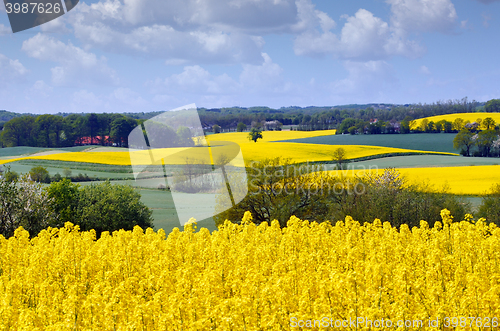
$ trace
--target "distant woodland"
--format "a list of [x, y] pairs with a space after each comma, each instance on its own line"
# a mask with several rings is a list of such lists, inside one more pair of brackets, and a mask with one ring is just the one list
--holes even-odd
[[[254, 107], [246, 108], [238, 107], [209, 109], [205, 108], [198, 109], [202, 126], [206, 132], [243, 131], [258, 126], [264, 130], [280, 130], [285, 125], [294, 130], [316, 130], [337, 129], [339, 133], [408, 133], [411, 121], [424, 117], [457, 113], [466, 113], [482, 111], [489, 112], [500, 112], [500, 99], [494, 99], [484, 103], [464, 99], [428, 104], [408, 104], [402, 105], [380, 104], [349, 105], [330, 107], [284, 107], [277, 109], [266, 107]], [[62, 113], [51, 115], [20, 114], [1, 110], [0, 115], [0, 143], [1, 147], [26, 146], [48, 147], [49, 148], [91, 144], [127, 147], [128, 136], [133, 128], [164, 111], [141, 113], [96, 113], [76, 114]]]

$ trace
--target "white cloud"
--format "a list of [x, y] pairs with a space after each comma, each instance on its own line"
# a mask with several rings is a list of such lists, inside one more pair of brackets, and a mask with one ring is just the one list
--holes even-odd
[[22, 80], [29, 71], [17, 60], [10, 59], [4, 55], [0, 53], [0, 84], [4, 85], [5, 84], [9, 84], [14, 82], [18, 82]]
[[391, 20], [395, 29], [407, 32], [415, 32], [419, 31], [428, 32], [438, 32], [451, 33], [456, 26], [457, 16], [455, 8], [451, 0], [386, 0], [387, 3], [391, 5], [392, 16]]
[[[250, 63], [257, 64], [261, 59], [262, 38], [255, 36], [276, 32], [289, 32], [297, 22], [297, 7], [294, 0], [233, 0], [229, 2], [224, 0], [208, 0], [204, 1], [192, 0], [181, 1], [145, 0], [103, 0], [89, 5], [82, 2], [72, 20], [75, 35], [88, 47], [98, 47], [107, 51], [152, 57], [158, 57], [176, 63], [180, 60], [190, 63]], [[331, 23], [326, 16], [322, 18], [322, 24], [328, 27]]]
[[12, 33], [12, 29], [2, 24], [0, 24], [0, 36], [8, 34], [11, 34]]
[[[283, 69], [270, 58], [267, 53], [262, 53], [263, 63], [262, 65], [243, 64], [238, 80], [231, 78], [228, 74], [214, 75], [199, 65], [189, 66], [185, 66], [182, 72], [178, 74], [174, 74], [164, 79], [159, 78], [153, 81], [149, 81], [146, 85], [154, 96], [153, 101], [158, 103], [167, 102], [173, 102], [182, 103], [178, 96], [183, 95], [183, 102], [205, 102], [204, 104], [216, 105], [223, 104], [223, 100], [231, 104], [257, 96], [261, 97], [264, 95], [275, 95], [289, 92], [291, 85], [283, 80]], [[188, 100], [190, 96], [192, 99]]]
[[119, 81], [114, 70], [108, 67], [106, 57], [98, 58], [95, 54], [87, 52], [82, 49], [71, 44], [67, 44], [42, 34], [37, 35], [23, 42], [22, 49], [31, 57], [44, 61], [50, 61], [58, 63], [60, 65], [51, 69], [52, 75], [52, 84], [59, 86], [80, 86], [85, 83], [102, 84], [118, 84]]
[[238, 88], [238, 83], [231, 78], [226, 73], [215, 77], [199, 65], [195, 65], [193, 66], [186, 66], [181, 74], [174, 74], [164, 79], [156, 79], [155, 81], [149, 82], [147, 84], [155, 94], [165, 94], [169, 93], [174, 95], [180, 92], [192, 95], [203, 94], [214, 94], [218, 95], [223, 94], [230, 94], [235, 92]]
[[364, 61], [386, 59], [395, 55], [400, 55], [412, 58], [417, 57], [423, 54], [425, 49], [417, 43], [406, 38], [403, 34], [396, 31], [386, 22], [364, 9], [359, 9], [354, 16], [344, 16], [346, 22], [342, 28], [339, 36], [330, 31], [324, 31], [321, 33], [316, 29], [309, 29], [302, 33], [295, 39], [294, 50], [297, 55], [308, 55], [313, 56], [318, 55], [331, 54], [342, 59]]
[[420, 73], [426, 75], [430, 75], [431, 73], [427, 66], [423, 65], [422, 65], [419, 70]]
[[332, 83], [331, 88], [331, 93], [338, 97], [339, 101], [353, 100], [353, 96], [360, 102], [378, 102], [382, 101], [386, 102], [390, 98], [390, 94], [394, 92], [398, 81], [395, 75], [394, 69], [386, 61], [370, 61], [364, 62], [344, 61], [344, 67], [348, 72], [347, 78]]
[[62, 34], [71, 32], [70, 31], [66, 25], [66, 15], [64, 15], [45, 23], [41, 25], [40, 26], [41, 31], [49, 33], [57, 33]]
[[482, 15], [483, 21], [483, 25], [485, 28], [489, 28], [490, 24], [489, 26], [489, 21], [492, 20], [492, 16], [490, 14], [484, 13]]
[[278, 92], [283, 89], [283, 75], [282, 77], [283, 70], [280, 66], [272, 61], [268, 54], [262, 52], [262, 56], [265, 62], [261, 65], [243, 65], [243, 70], [240, 76], [240, 82], [245, 90], [255, 91]]
[[29, 91], [30, 91], [29, 96], [30, 97], [34, 94], [41, 97], [45, 98], [49, 97], [53, 90], [53, 87], [52, 87], [47, 84], [42, 80], [37, 80], [33, 85]]

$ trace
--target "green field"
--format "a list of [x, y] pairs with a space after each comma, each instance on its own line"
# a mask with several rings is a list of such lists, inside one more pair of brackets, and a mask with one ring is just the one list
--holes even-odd
[[48, 170], [50, 176], [54, 176], [57, 172], [62, 176], [64, 169], [68, 169], [72, 171], [72, 176], [76, 176], [80, 173], [85, 174], [91, 177], [102, 179], [122, 179], [126, 178], [133, 179], [132, 168], [129, 166], [123, 166], [109, 165], [82, 163], [47, 160], [23, 160], [19, 161], [11, 162], [2, 167], [10, 166], [10, 169], [20, 174], [23, 173], [28, 173], [30, 169], [36, 166], [42, 166]]
[[453, 140], [456, 134], [454, 133], [423, 133], [419, 134], [389, 134], [367, 135], [331, 135], [280, 141], [283, 142], [291, 142], [317, 144], [330, 145], [357, 145], [378, 146], [426, 151], [450, 153], [459, 153], [453, 147]]
[[363, 161], [353, 162], [348, 164], [349, 167], [354, 167], [354, 169], [369, 169], [370, 167], [374, 168], [383, 169], [391, 167], [398, 168], [427, 167], [439, 167], [462, 166], [491, 165], [496, 165], [500, 164], [500, 158], [469, 157], [446, 155], [409, 155], [405, 156], [399, 156], [380, 158]]
[[[155, 230], [162, 228], [167, 233], [171, 232], [173, 228], [177, 227], [182, 229], [179, 222], [172, 197], [171, 192], [156, 189], [157, 185], [164, 182], [163, 178], [154, 178], [156, 179], [132, 180], [122, 180], [112, 181], [113, 184], [117, 184], [128, 185], [136, 187], [140, 190], [141, 200], [145, 205], [153, 211], [153, 215]], [[208, 194], [193, 194], [177, 193], [181, 198], [181, 204], [178, 208], [190, 208], [192, 204], [193, 200], [195, 200], [202, 205], [210, 201]], [[202, 227], [208, 228], [211, 231], [217, 229], [212, 218], [202, 220], [195, 214], [192, 215], [198, 220], [198, 230]], [[82, 182], [77, 184], [83, 186], [90, 185], [93, 183], [101, 183], [98, 181], [96, 182]], [[144, 188], [148, 186], [152, 188]], [[205, 211], [210, 212], [210, 210]]]
[[12, 147], [0, 148], [0, 157], [7, 157], [24, 155], [28, 155], [41, 152], [48, 151], [56, 151], [73, 152], [77, 152], [82, 151], [89, 148], [89, 146], [78, 146], [62, 148], [52, 148], [38, 147], [20, 146], [18, 147]]

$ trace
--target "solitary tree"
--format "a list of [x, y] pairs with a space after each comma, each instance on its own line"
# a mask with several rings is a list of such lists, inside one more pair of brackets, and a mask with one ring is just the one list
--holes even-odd
[[213, 133], [217, 133], [216, 134], [221, 132], [221, 127], [219, 125], [215, 124], [214, 126], [213, 124], [212, 130], [213, 128]]
[[339, 147], [333, 152], [332, 159], [337, 163], [338, 167], [338, 169], [342, 169], [343, 165], [346, 161], [346, 152], [344, 148]]
[[262, 134], [262, 130], [259, 128], [253, 127], [255, 128], [252, 128], [248, 136], [248, 139], [252, 141], [257, 142], [258, 139], [262, 139], [263, 138]]
[[454, 146], [454, 148], [458, 150], [460, 149], [462, 154], [465, 156], [470, 156], [470, 149], [474, 146], [475, 142], [473, 138], [474, 134], [468, 130], [461, 130], [455, 137], [453, 142]]

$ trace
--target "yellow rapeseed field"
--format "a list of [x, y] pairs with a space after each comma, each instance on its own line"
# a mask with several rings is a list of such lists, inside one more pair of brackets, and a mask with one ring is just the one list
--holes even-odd
[[[383, 154], [406, 153], [431, 153], [456, 155], [449, 153], [441, 153], [385, 147], [373, 146], [349, 145], [329, 145], [309, 144], [282, 142], [266, 142], [268, 141], [250, 142], [247, 138], [246, 142], [239, 142], [243, 157], [246, 162], [263, 160], [266, 158], [273, 158], [279, 156], [286, 158], [291, 158], [293, 162], [299, 163], [302, 162], [331, 161], [332, 157], [333, 151], [340, 147], [344, 148], [347, 151], [346, 158], [351, 159]], [[31, 159], [92, 163], [116, 165], [131, 165], [131, 157], [129, 152], [119, 151], [117, 152], [69, 152], [45, 155], [31, 156], [0, 160], [0, 165], [15, 161]], [[186, 148], [163, 148], [165, 149], [141, 150], [133, 152], [133, 160], [134, 164], [151, 164], [151, 160], [161, 165], [161, 158], [164, 158], [166, 164], [185, 164], [187, 155], [191, 158], [203, 158], [204, 155], [208, 155], [206, 148], [195, 148], [191, 149], [186, 153], [179, 153], [186, 151]], [[243, 162], [234, 164], [238, 166], [243, 166]], [[226, 141], [238, 142], [237, 138], [236, 141], [228, 140]], [[211, 142], [215, 142], [212, 138]]]
[[[449, 188], [449, 193], [463, 195], [483, 195], [489, 190], [494, 183], [500, 183], [500, 165], [488, 165], [486, 166], [468, 166], [446, 167], [432, 167], [410, 168], [396, 168], [400, 173], [408, 179], [409, 183], [420, 183], [423, 181], [427, 181], [437, 189], [440, 189], [446, 186]], [[370, 172], [382, 174], [384, 169], [355, 169], [354, 170], [330, 171], [331, 175], [336, 176], [352, 177], [356, 176], [361, 177]]]
[[118, 231], [95, 240], [95, 232], [82, 232], [68, 222], [63, 229], [46, 229], [33, 239], [20, 227], [10, 239], [0, 236], [0, 330], [181, 330], [188, 331], [217, 330], [342, 330], [350, 328], [360, 330], [440, 330], [444, 329], [469, 330], [490, 329], [499, 325], [500, 309], [500, 229], [482, 219], [474, 223], [468, 220], [454, 222], [446, 209], [441, 212], [442, 220], [430, 228], [425, 221], [413, 230], [404, 225], [397, 229], [379, 220], [361, 225], [350, 217], [335, 223], [311, 223], [292, 217], [287, 228], [281, 229], [277, 221], [256, 226], [247, 211], [240, 225], [226, 222], [223, 228], [211, 233], [205, 228], [196, 233], [189, 223], [182, 232], [176, 229], [166, 237], [162, 229], [156, 232], [150, 229], [144, 232], [138, 226], [132, 231]]
[[[297, 139], [313, 137], [329, 135], [334, 135], [336, 132], [336, 130], [319, 130], [317, 131], [263, 131], [263, 138], [258, 140], [260, 142], [267, 142], [276, 141]], [[206, 136], [207, 141], [231, 141], [240, 144], [249, 142], [248, 137], [249, 132], [232, 132], [226, 133], [214, 134]]]
[[450, 189], [450, 193], [472, 195], [481, 195], [488, 191], [494, 183], [500, 183], [500, 165], [491, 165], [489, 166], [474, 166], [452, 167], [437, 167], [415, 168], [397, 169], [410, 180], [419, 181], [426, 179], [438, 188], [448, 184]]
[[[439, 115], [430, 117], [426, 117], [429, 121], [433, 121], [435, 123], [442, 120], [446, 120], [452, 122], [457, 118], [461, 118], [465, 121], [470, 121], [471, 123], [475, 121], [480, 117], [483, 121], [487, 117], [493, 118], [497, 124], [500, 123], [500, 113], [477, 112], [478, 113], [460, 113], [443, 115]], [[412, 127], [413, 128], [418, 127], [423, 119], [417, 119]]]
[[[278, 142], [261, 142], [255, 143], [243, 143], [240, 145], [245, 159], [250, 161], [259, 160], [280, 156], [284, 158], [290, 158], [297, 163], [311, 161], [309, 162], [320, 161], [332, 161], [333, 152], [340, 147], [346, 151], [346, 158], [351, 159], [383, 154], [396, 153], [434, 153], [415, 150], [375, 146], [349, 145], [327, 145]], [[444, 153], [435, 153], [442, 154]]]

